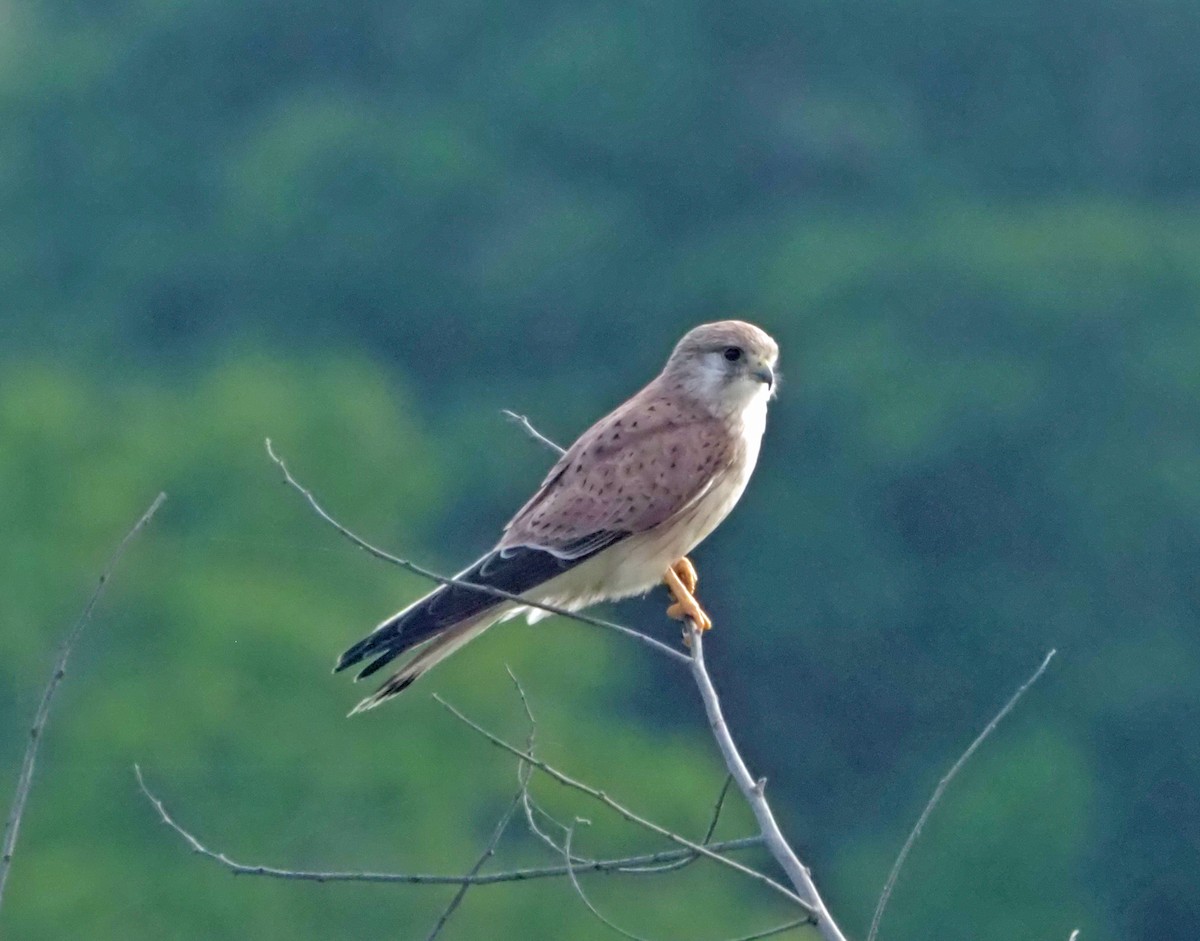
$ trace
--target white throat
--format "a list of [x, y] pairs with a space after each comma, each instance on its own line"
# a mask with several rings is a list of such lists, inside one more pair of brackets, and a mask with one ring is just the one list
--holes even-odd
[[748, 466], [747, 477], [754, 467], [765, 430], [768, 402], [771, 396], [770, 391], [764, 384], [758, 384], [753, 394], [745, 400], [735, 420], [740, 424], [740, 432], [745, 446]]

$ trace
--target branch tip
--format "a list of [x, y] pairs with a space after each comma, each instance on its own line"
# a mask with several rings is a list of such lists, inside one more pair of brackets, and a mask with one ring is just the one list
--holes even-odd
[[911, 850], [929, 817], [940, 802], [948, 786], [981, 744], [989, 737], [999, 724], [1013, 709], [1029, 688], [1040, 679], [1057, 652], [1053, 647], [1044, 657], [1037, 669], [1016, 691], [965, 750], [939, 782], [901, 849], [884, 885], [874, 913], [866, 941], [876, 941], [882, 916], [887, 906], [902, 868]]
[[106, 563], [80, 615], [62, 643], [50, 677], [44, 689], [29, 732], [29, 739], [22, 761], [12, 805], [4, 827], [3, 839], [0, 843], [0, 905], [3, 900], [4, 890], [11, 867], [24, 810], [31, 790], [38, 752], [56, 691], [66, 673], [66, 668], [75, 643], [90, 620], [93, 612], [123, 555], [132, 541], [151, 520], [168, 497], [165, 492], [160, 492], [119, 542]]

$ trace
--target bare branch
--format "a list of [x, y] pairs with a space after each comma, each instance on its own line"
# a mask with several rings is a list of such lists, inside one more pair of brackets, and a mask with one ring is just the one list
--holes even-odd
[[[161, 822], [178, 834], [194, 853], [218, 863], [235, 875], [258, 876], [288, 880], [323, 883], [346, 882], [434, 885], [488, 885], [562, 877], [568, 874], [566, 866], [528, 868], [474, 876], [392, 873], [361, 871], [326, 871], [292, 870], [269, 866], [243, 864], [218, 851], [209, 848], [171, 816], [163, 803], [146, 785], [139, 766], [134, 768], [140, 790], [156, 811]], [[616, 872], [627, 866], [646, 865], [679, 859], [691, 855], [690, 850], [667, 850], [575, 865], [576, 872]], [[758, 837], [751, 837], [714, 843], [710, 848], [721, 851], [735, 851], [752, 847], [761, 843]]]
[[[553, 837], [539, 826], [537, 822], [537, 814], [565, 833], [567, 826], [557, 819], [533, 800], [527, 788], [523, 795], [523, 807], [528, 828], [537, 838], [552, 850], [561, 855], [564, 848], [556, 842]], [[585, 864], [591, 861], [577, 856], [573, 861], [578, 864]]]
[[[485, 864], [494, 854], [496, 848], [520, 802], [522, 792], [518, 792], [500, 819], [484, 851], [466, 875], [467, 879], [476, 876]], [[462, 901], [470, 887], [471, 883], [463, 882], [425, 940], [434, 941]]]
[[890, 872], [876, 907], [868, 935], [867, 941], [875, 941], [881, 920], [901, 870], [911, 849], [932, 812], [936, 808], [950, 783], [981, 744], [1013, 709], [1024, 694], [1044, 673], [1057, 650], [1051, 649], [1046, 655], [1038, 668], [1017, 690], [968, 747], [940, 781], [905, 842]]
[[708, 842], [712, 839], [719, 821], [729, 791], [734, 782], [732, 774], [728, 774], [718, 795], [717, 801], [715, 802], [711, 819], [703, 842]]
[[[575, 825], [589, 822], [577, 817], [575, 823], [567, 829], [564, 852], [564, 856], [573, 888], [584, 904], [593, 915], [606, 926], [615, 932], [633, 941], [645, 941], [647, 940], [622, 928], [601, 913], [585, 892], [576, 875], [577, 867], [572, 864], [570, 846], [574, 833]], [[811, 917], [804, 917], [753, 934], [740, 936], [730, 941], [756, 941], [781, 934], [812, 923]]]
[[[565, 852], [564, 846], [559, 844], [537, 824], [536, 816], [539, 814], [565, 834], [569, 828], [533, 800], [528, 788], [530, 766], [522, 760], [518, 764], [518, 778], [522, 786], [520, 796], [529, 829], [540, 840], [560, 856]], [[529, 724], [529, 732], [526, 739], [526, 752], [533, 756], [536, 736], [536, 721], [523, 686], [510, 667], [506, 666], [506, 670], [516, 689]], [[666, 863], [650, 866], [631, 866], [620, 871], [632, 874], [648, 874], [665, 872], [685, 867], [699, 858], [697, 854], [691, 854], [682, 858]], [[732, 780], [728, 776], [714, 806], [712, 817], [704, 837], [700, 842], [704, 845], [709, 845], [715, 832]], [[570, 860], [575, 866], [596, 862], [587, 858], [575, 856]]]
[[767, 848], [786, 874], [815, 920], [816, 926], [825, 941], [847, 941], [827, 909], [809, 873], [785, 839], [765, 798], [765, 781], [757, 781], [752, 777], [733, 740], [725, 721], [716, 691], [708, 674], [704, 661], [702, 633], [688, 620], [692, 673], [703, 700], [710, 727], [730, 773], [757, 820]]
[[[531, 833], [556, 853], [560, 855], [564, 852], [563, 848], [546, 832], [538, 825], [537, 816], [539, 814], [565, 834], [567, 827], [534, 801], [529, 790], [529, 783], [533, 767], [523, 760], [518, 762], [518, 779], [521, 784], [521, 801], [528, 828]], [[533, 756], [535, 748], [537, 723], [527, 696], [522, 685], [511, 668], [506, 666], [506, 670], [516, 689], [529, 724], [529, 730], [526, 740], [526, 752]], [[573, 862], [585, 864], [594, 860], [575, 858]]]
[[6, 822], [0, 858], [0, 904], [3, 900], [4, 890], [14, 854], [21, 822], [32, 784], [38, 750], [49, 716], [51, 705], [58, 687], [65, 675], [66, 667], [74, 645], [89, 620], [109, 580], [131, 541], [152, 518], [166, 499], [166, 493], [160, 493], [119, 543], [106, 564], [91, 595], [78, 619], [62, 644], [52, 673], [43, 693], [31, 727], [11, 810]]
[[[714, 806], [709, 825], [701, 842], [702, 845], [710, 845], [721, 815], [726, 798], [733, 783], [733, 775], [727, 775]], [[658, 866], [631, 868], [623, 871], [633, 873], [659, 873], [683, 868], [696, 860], [698, 856], [694, 854], [690, 857], [679, 861]]]
[[774, 890], [812, 914], [812, 908], [806, 901], [789, 889], [771, 878], [721, 854], [714, 849], [691, 841], [637, 814], [607, 795], [606, 793], [574, 779], [538, 758], [524, 751], [495, 735], [471, 719], [435, 693], [434, 699], [456, 717], [496, 746], [525, 761], [560, 783], [588, 795], [611, 809], [628, 821], [666, 838], [696, 853], [742, 873]]
[[565, 449], [552, 440], [541, 433], [535, 428], [527, 417], [507, 409], [502, 409], [502, 414], [510, 420], [519, 425], [535, 440], [560, 456], [565, 453]]
[[529, 701], [522, 684], [510, 666], [506, 665], [506, 671], [512, 681], [521, 701], [523, 709], [530, 726], [530, 731], [527, 740], [527, 750], [532, 752], [536, 733], [536, 720], [533, 714]]
[[791, 921], [762, 931], [732, 939], [732, 941], [759, 941], [763, 939], [771, 937], [811, 924], [811, 918], [804, 918]]
[[355, 545], [376, 558], [443, 585], [455, 585], [558, 615], [571, 620], [616, 632], [635, 640], [663, 655], [682, 663], [688, 662], [686, 655], [648, 635], [620, 624], [567, 610], [560, 607], [526, 599], [521, 596], [489, 586], [477, 584], [442, 575], [410, 561], [391, 554], [366, 541], [339, 522], [322, 507], [311, 491], [298, 482], [292, 475], [284, 462], [274, 451], [269, 437], [265, 442], [270, 459], [280, 468], [285, 482], [303, 496], [315, 513]]
[[648, 941], [643, 938], [624, 929], [617, 925], [600, 912], [585, 893], [575, 873], [572, 863], [571, 845], [576, 826], [581, 823], [588, 824], [586, 820], [577, 817], [573, 823], [567, 828], [563, 850], [563, 856], [571, 883], [575, 891], [585, 906], [600, 922], [613, 931], [633, 941]]

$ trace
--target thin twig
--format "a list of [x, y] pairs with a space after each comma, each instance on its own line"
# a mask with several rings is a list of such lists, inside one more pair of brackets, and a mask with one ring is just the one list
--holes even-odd
[[722, 855], [714, 849], [694, 842], [637, 814], [601, 791], [570, 777], [552, 766], [495, 735], [435, 694], [433, 698], [453, 715], [498, 747], [527, 762], [563, 785], [579, 791], [602, 803], [628, 821], [666, 838], [703, 856], [744, 874], [777, 892], [811, 913], [811, 906], [794, 892], [768, 876]]
[[[573, 888], [589, 911], [601, 922], [615, 932], [633, 941], [645, 941], [647, 940], [622, 928], [601, 913], [585, 892], [576, 875], [578, 867], [573, 864], [570, 846], [574, 833], [574, 824], [567, 829], [564, 852], [564, 856]], [[780, 934], [812, 923], [809, 917], [798, 919], [761, 931], [741, 936], [729, 941], [757, 941]], [[580, 818], [576, 818], [575, 824], [588, 822]]]
[[[326, 871], [292, 870], [269, 866], [244, 864], [234, 860], [224, 853], [209, 848], [170, 815], [161, 799], [151, 792], [145, 782], [139, 766], [135, 765], [134, 769], [139, 788], [157, 813], [161, 822], [178, 834], [194, 853], [218, 863], [237, 876], [258, 876], [288, 880], [323, 883], [346, 882], [434, 885], [488, 885], [567, 876], [566, 866], [530, 868], [471, 876], [431, 874], [414, 874], [361, 871]], [[575, 867], [577, 872], [615, 872], [629, 865], [644, 865], [682, 858], [690, 854], [690, 850], [666, 850], [653, 853], [596, 861]], [[756, 846], [761, 841], [756, 837], [718, 842], [711, 845], [712, 850], [735, 851]]]
[[635, 640], [663, 655], [682, 663], [688, 662], [686, 655], [646, 634], [620, 624], [571, 611], [560, 607], [535, 601], [490, 586], [473, 583], [441, 574], [387, 552], [366, 541], [332, 517], [316, 499], [311, 490], [305, 487], [291, 474], [284, 461], [274, 451], [269, 437], [265, 442], [270, 459], [280, 468], [285, 482], [303, 496], [315, 513], [355, 545], [376, 558], [443, 585], [454, 585], [541, 610], [575, 621], [616, 632]]
[[510, 420], [519, 425], [535, 440], [560, 456], [565, 453], [565, 449], [536, 429], [527, 417], [507, 409], [502, 409], [502, 414]]
[[[566, 833], [568, 827], [532, 800], [528, 787], [530, 766], [522, 760], [518, 762], [518, 778], [522, 785], [520, 796], [528, 827], [534, 835], [561, 856], [566, 850], [537, 825], [536, 814], [540, 814], [552, 824]], [[536, 722], [529, 701], [523, 686], [511, 668], [506, 665], [506, 670], [516, 689], [529, 725], [529, 732], [526, 739], [526, 752], [531, 755], [535, 754]], [[699, 858], [695, 853], [680, 859], [654, 866], [633, 866], [620, 871], [632, 874], [648, 874], [665, 872], [683, 868]], [[730, 775], [725, 781], [717, 798], [709, 824], [701, 843], [709, 846], [717, 826], [733, 779]], [[591, 863], [595, 860], [575, 856], [570, 861], [577, 865]]]
[[529, 723], [530, 731], [527, 740], [527, 750], [532, 753], [535, 739], [536, 727], [536, 720], [524, 688], [517, 676], [510, 666], [506, 665], [506, 670], [520, 698], [524, 712]]
[[899, 873], [930, 815], [939, 803], [948, 786], [983, 741], [988, 738], [998, 725], [1012, 710], [1025, 693], [1043, 674], [1057, 651], [1052, 648], [1045, 656], [1039, 667], [1017, 690], [968, 747], [939, 782], [933, 793], [905, 842], [890, 872], [881, 894], [874, 913], [868, 935], [867, 941], [875, 941], [882, 916], [895, 886]]
[[[513, 798], [494, 830], [485, 849], [472, 867], [466, 874], [466, 878], [475, 877], [490, 858], [494, 855], [496, 847], [508, 826], [520, 802], [521, 795], [519, 791]], [[459, 887], [455, 894], [427, 937], [426, 941], [434, 941], [462, 901], [472, 884], [464, 881]]]
[[732, 939], [732, 941], [759, 941], [763, 939], [775, 936], [811, 924], [811, 918], [797, 919], [762, 931]]
[[734, 782], [732, 774], [728, 774], [718, 795], [717, 801], [715, 802], [711, 819], [703, 841], [707, 843], [711, 840], [715, 833], [728, 793]]
[[31, 727], [12, 806], [6, 822], [0, 858], [0, 903], [2, 903], [5, 885], [10, 870], [21, 821], [32, 784], [38, 750], [47, 723], [52, 702], [58, 687], [65, 675], [66, 667], [74, 645], [90, 618], [97, 603], [130, 542], [152, 518], [165, 500], [166, 494], [160, 493], [120, 542], [110, 557], [85, 607], [61, 646], [53, 671], [45, 688]]
[[[709, 825], [701, 842], [702, 845], [710, 845], [716, 829], [728, 794], [733, 783], [733, 775], [727, 775], [714, 806]], [[623, 871], [633, 873], [659, 873], [684, 868], [700, 857], [694, 855], [677, 862], [648, 867], [631, 868]]]
[[[565, 829], [564, 825], [559, 822], [534, 802], [529, 791], [529, 782], [533, 766], [523, 761], [518, 761], [518, 779], [522, 786], [520, 797], [527, 824], [531, 832], [556, 852], [561, 854], [561, 849], [552, 838], [538, 827], [534, 813], [540, 813], [553, 824]], [[506, 665], [506, 670], [518, 694], [529, 725], [525, 749], [530, 754], [534, 754], [536, 739], [537, 724], [523, 686], [512, 669]]]
[[[521, 759], [518, 763], [518, 779], [522, 788], [520, 796], [527, 825], [532, 834], [559, 855], [563, 854], [563, 849], [554, 839], [539, 826], [536, 819], [538, 814], [565, 833], [567, 826], [559, 821], [533, 800], [528, 787], [533, 767]], [[523, 686], [511, 668], [506, 666], [506, 670], [516, 689], [529, 725], [525, 749], [528, 754], [533, 755], [535, 750], [537, 723]], [[594, 861], [577, 857], [573, 862], [584, 864]]]
[[[565, 833], [566, 826], [533, 800], [527, 789], [523, 796], [523, 805], [527, 826], [533, 835], [552, 850], [560, 855], [563, 851], [563, 847], [556, 842], [553, 837], [539, 826], [537, 822], [537, 815], [541, 815], [545, 820]], [[577, 856], [573, 861], [579, 864], [585, 864], [591, 860]]]
[[811, 924], [811, 918], [797, 919], [762, 931], [732, 939], [732, 941], [759, 941], [763, 939], [779, 935], [797, 928], [803, 927]]
[[594, 917], [611, 930], [632, 941], [648, 941], [643, 937], [632, 933], [614, 923], [598, 910], [584, 891], [576, 875], [572, 862], [571, 845], [576, 826], [581, 823], [588, 824], [583, 818], [576, 817], [574, 822], [567, 828], [563, 848], [563, 856], [572, 886], [584, 905]]
[[[532, 833], [560, 855], [563, 849], [546, 833], [537, 824], [535, 814], [539, 813], [554, 825], [565, 831], [567, 827], [535, 803], [529, 791], [529, 782], [533, 766], [523, 761], [518, 761], [518, 780], [522, 783], [521, 800], [528, 827]], [[523, 686], [511, 668], [506, 665], [506, 670], [516, 689], [529, 725], [529, 729], [526, 739], [526, 752], [532, 755], [535, 750], [537, 723]], [[584, 859], [577, 862], [589, 862]]]
[[705, 666], [702, 633], [688, 619], [692, 673], [702, 698], [712, 732], [722, 753], [726, 766], [758, 822], [766, 847], [782, 868], [812, 915], [818, 930], [826, 941], [847, 941], [827, 909], [807, 868], [801, 862], [781, 832], [765, 796], [765, 779], [754, 780], [739, 752], [725, 721], [717, 694]]

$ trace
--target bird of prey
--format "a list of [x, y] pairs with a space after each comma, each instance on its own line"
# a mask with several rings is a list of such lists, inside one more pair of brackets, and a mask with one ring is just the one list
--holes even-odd
[[[531, 499], [512, 517], [495, 548], [457, 576], [456, 581], [497, 589], [528, 600], [574, 611], [598, 602], [643, 594], [664, 580], [674, 600], [667, 614], [690, 619], [703, 631], [712, 623], [693, 596], [697, 575], [686, 555], [715, 529], [740, 498], [755, 466], [765, 425], [767, 404], [774, 391], [778, 344], [760, 328], [742, 321], [729, 320], [697, 326], [679, 340], [661, 373], [634, 396], [588, 429], [560, 458]], [[351, 713], [370, 709], [403, 691], [424, 673], [500, 620], [525, 614], [532, 623], [548, 613], [465, 585], [445, 584], [389, 618], [339, 657], [336, 671], [369, 660], [357, 678], [371, 676], [400, 655], [419, 647], [417, 653]]]

